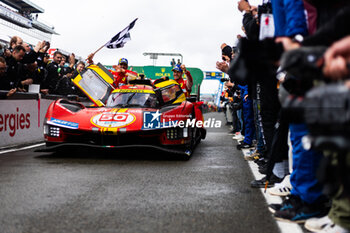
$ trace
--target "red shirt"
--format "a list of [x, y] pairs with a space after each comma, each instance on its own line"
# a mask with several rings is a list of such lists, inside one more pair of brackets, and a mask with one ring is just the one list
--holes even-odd
[[128, 75], [126, 74], [130, 74], [136, 76], [137, 76], [137, 73], [129, 70], [125, 70], [125, 74], [124, 72], [111, 71], [112, 74], [114, 78], [113, 86], [116, 88], [117, 88], [121, 85], [123, 85], [127, 84], [128, 81], [127, 78]]
[[193, 79], [189, 71], [187, 71], [186, 74], [188, 80], [184, 80], [182, 77], [178, 79], [175, 79], [176, 82], [179, 83], [182, 90], [185, 94], [186, 97], [190, 97], [191, 92], [192, 88], [187, 89], [187, 81], [190, 81], [193, 85]]

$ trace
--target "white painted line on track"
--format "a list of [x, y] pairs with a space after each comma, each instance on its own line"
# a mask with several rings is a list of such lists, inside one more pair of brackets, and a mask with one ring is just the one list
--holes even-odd
[[3, 154], [13, 152], [24, 150], [30, 149], [41, 146], [45, 145], [45, 143], [40, 143], [32, 145], [19, 148], [9, 149], [0, 151], [0, 154]]
[[[281, 233], [303, 233], [303, 231], [301, 227], [296, 223], [284, 222], [276, 220], [278, 226], [279, 226]], [[282, 198], [278, 196], [276, 196], [270, 195], [266, 190], [266, 194], [264, 191], [264, 188], [260, 188], [260, 190], [265, 198], [266, 201], [268, 205], [274, 203], [280, 203], [282, 202]], [[260, 174], [258, 170], [258, 165], [252, 161], [247, 161], [251, 169], [254, 176], [257, 180], [262, 178], [265, 176], [261, 174]], [[242, 149], [243, 155], [247, 155], [250, 150], [248, 149]]]

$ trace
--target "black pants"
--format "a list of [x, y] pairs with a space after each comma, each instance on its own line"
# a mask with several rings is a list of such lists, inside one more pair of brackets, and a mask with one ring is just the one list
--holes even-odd
[[275, 125], [277, 121], [278, 115], [281, 108], [278, 98], [277, 81], [275, 77], [271, 76], [263, 79], [259, 81], [260, 87], [260, 91], [259, 95], [260, 101], [260, 112], [262, 123], [263, 131], [265, 142], [265, 151], [264, 156], [270, 153], [275, 130]]
[[289, 151], [288, 141], [289, 123], [285, 116], [283, 116], [283, 112], [284, 111], [280, 110], [277, 122], [275, 126], [275, 130], [273, 138], [270, 153], [266, 156], [268, 157], [267, 178], [269, 178], [272, 173], [275, 163], [281, 162], [284, 160], [288, 160], [288, 149]]

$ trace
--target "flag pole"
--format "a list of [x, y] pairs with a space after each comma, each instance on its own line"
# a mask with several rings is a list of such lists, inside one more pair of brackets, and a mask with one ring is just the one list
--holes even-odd
[[[96, 53], [100, 51], [101, 49], [107, 45], [109, 41], [103, 45], [99, 48], [93, 53], [90, 54], [86, 60], [89, 62], [87, 63], [92, 62], [92, 60]], [[90, 60], [91, 58], [91, 62]]]
[[94, 52], [93, 55], [94, 55], [98, 52], [104, 47], [108, 44], [109, 41], [103, 45]]

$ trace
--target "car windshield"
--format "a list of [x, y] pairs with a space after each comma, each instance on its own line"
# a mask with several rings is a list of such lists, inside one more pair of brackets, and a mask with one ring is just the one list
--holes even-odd
[[117, 93], [112, 93], [109, 97], [107, 101], [106, 107], [148, 107], [153, 108], [157, 107], [157, 102], [156, 95], [152, 93], [147, 93], [127, 92], [115, 92]]
[[167, 103], [173, 101], [177, 98], [177, 93], [182, 90], [180, 88], [178, 85], [173, 85], [167, 88], [164, 88], [161, 92], [162, 100], [163, 98], [164, 103]]

